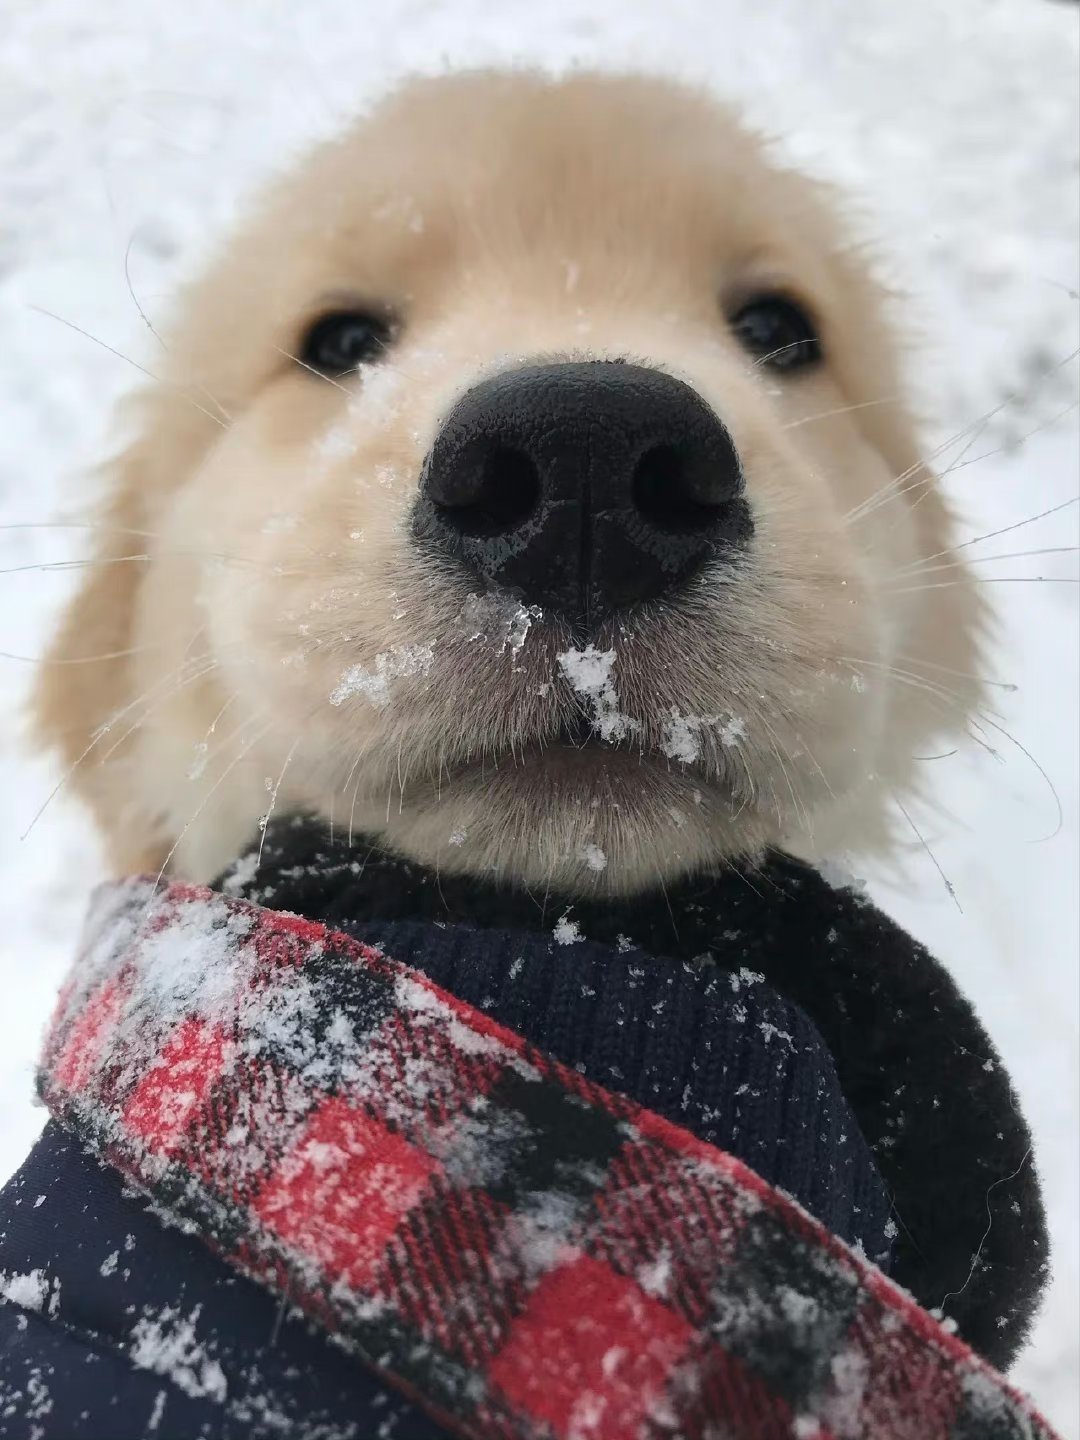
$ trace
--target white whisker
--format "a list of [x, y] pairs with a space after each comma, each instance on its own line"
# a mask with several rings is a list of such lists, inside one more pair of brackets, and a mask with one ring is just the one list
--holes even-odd
[[893, 800], [909, 825], [937, 871], [949, 895], [959, 912], [963, 915], [963, 911], [952, 883], [948, 878], [923, 835], [898, 797], [894, 795]]
[[1075, 554], [1080, 550], [1079, 546], [1056, 546], [985, 556], [978, 556], [950, 561], [939, 565], [934, 565], [919, 561], [893, 572], [894, 576], [913, 576], [936, 573], [975, 564], [982, 564], [1056, 554]]
[[968, 548], [984, 541], [1001, 536], [1058, 513], [1063, 510], [1080, 503], [1080, 496], [1076, 496], [1024, 519], [976, 537], [972, 537], [922, 558], [926, 561], [932, 561]]
[[[159, 345], [163, 353], [167, 355], [169, 351], [164, 340], [149, 318], [136, 292], [130, 273], [130, 259], [137, 232], [133, 232], [125, 248], [123, 267], [125, 283], [130, 297], [142, 321]], [[199, 382], [194, 382], [194, 387], [215, 407], [224, 422], [231, 422], [233, 417], [215, 396]]]
[[290, 763], [302, 737], [302, 733], [298, 733], [294, 739], [285, 759], [271, 793], [270, 804], [265, 814], [259, 818], [260, 839], [254, 869], [256, 874], [260, 868], [265, 843], [267, 830], [275, 809], [279, 792]]
[[1080, 577], [1039, 576], [1001, 577], [967, 576], [954, 580], [944, 581], [909, 587], [887, 587], [890, 594], [909, 594], [918, 593], [922, 591], [953, 587], [957, 585], [986, 584], [1080, 584]]
[[81, 335], [132, 367], [159, 385], [176, 391], [190, 404], [212, 422], [224, 429], [228, 428], [226, 422], [200, 404], [186, 393], [183, 386], [166, 380], [74, 322], [43, 307], [31, 303], [29, 308], [63, 325]]
[[156, 876], [152, 893], [147, 905], [147, 913], [152, 904], [154, 895], [168, 866], [182, 842], [220, 787], [233, 771], [246, 757], [254, 747], [271, 729], [272, 722], [267, 722], [237, 754], [210, 788], [177, 836], [166, 855]]
[[840, 416], [878, 406], [901, 403], [901, 397], [891, 396], [833, 408], [815, 413], [784, 424], [780, 429], [786, 431], [790, 431], [821, 420]]

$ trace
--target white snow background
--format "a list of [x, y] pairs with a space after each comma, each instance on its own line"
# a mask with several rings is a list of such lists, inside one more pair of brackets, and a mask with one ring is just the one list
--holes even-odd
[[[36, 527], [77, 505], [87, 492], [78, 470], [104, 451], [109, 406], [139, 375], [120, 358], [33, 307], [44, 307], [152, 368], [156, 349], [127, 288], [124, 263], [147, 316], [160, 323], [176, 278], [188, 271], [254, 182], [408, 71], [490, 61], [655, 69], [701, 80], [745, 102], [751, 117], [786, 135], [801, 162], [848, 185], [907, 290], [926, 344], [914, 376], [932, 416], [933, 444], [1001, 405], [951, 479], [971, 538], [1025, 520], [1078, 494], [1077, 306], [1078, 6], [1050, 0], [546, 0], [308, 0], [302, 7], [272, 0], [0, 0], [0, 651], [34, 657], [75, 573], [40, 567], [81, 553], [79, 532]], [[917, 849], [904, 881], [874, 883], [875, 897], [951, 966], [1000, 1047], [1033, 1127], [1053, 1232], [1054, 1282], [1017, 1376], [1069, 1440], [1080, 1440], [1078, 1405], [1078, 1133], [1078, 626], [1075, 554], [981, 562], [980, 575], [1066, 578], [990, 585], [1004, 624], [990, 674], [1020, 688], [996, 692], [1004, 728], [997, 758], [967, 749], [930, 763], [947, 816], [915, 815], [956, 895], [955, 905], [928, 854]], [[100, 863], [88, 824], [61, 792], [21, 838], [58, 777], [22, 749], [20, 708], [31, 666], [0, 657], [0, 1178], [17, 1166], [43, 1120], [29, 1099], [35, 1048]], [[1074, 506], [971, 549], [979, 557], [1077, 544], [1078, 508]]]

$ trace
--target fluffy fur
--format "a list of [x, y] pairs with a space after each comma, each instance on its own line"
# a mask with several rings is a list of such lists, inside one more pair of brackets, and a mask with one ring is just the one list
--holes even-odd
[[[137, 401], [135, 438], [109, 471], [94, 561], [63, 622], [37, 690], [40, 735], [61, 750], [105, 832], [117, 871], [162, 866], [202, 880], [236, 854], [270, 808], [311, 810], [435, 867], [576, 892], [629, 893], [773, 844], [805, 857], [884, 844], [891, 799], [915, 784], [915, 759], [975, 704], [976, 593], [952, 552], [948, 508], [921, 457], [878, 287], [840, 229], [833, 195], [773, 163], [765, 145], [707, 97], [661, 81], [579, 75], [559, 82], [524, 73], [461, 75], [412, 83], [276, 185], [178, 304], [163, 383]], [[655, 604], [585, 639], [422, 556], [407, 523], [423, 460], [449, 407], [483, 375], [540, 359], [617, 358], [663, 368], [693, 385], [725, 421], [741, 452], [756, 536], [737, 570], [707, 571], [677, 604]], [[726, 327], [723, 313], [765, 286], [798, 295], [818, 319], [826, 356], [821, 369], [786, 379], [747, 359]], [[398, 320], [391, 353], [340, 384], [311, 374], [292, 359], [312, 318], [344, 303], [384, 309]], [[558, 743], [559, 728], [584, 713], [608, 738], [584, 748]], [[942, 566], [949, 584], [923, 589], [911, 567]]]

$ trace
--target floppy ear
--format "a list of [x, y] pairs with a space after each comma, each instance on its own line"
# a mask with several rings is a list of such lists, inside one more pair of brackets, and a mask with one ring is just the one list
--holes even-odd
[[195, 409], [181, 391], [162, 388], [137, 396], [129, 403], [137, 418], [137, 437], [101, 473], [106, 492], [91, 516], [93, 541], [81, 583], [63, 611], [59, 627], [41, 663], [29, 708], [32, 737], [42, 748], [58, 752], [71, 789], [87, 802], [105, 839], [109, 863], [118, 874], [160, 866], [168, 849], [160, 816], [155, 815], [151, 796], [139, 793], [126, 734], [138, 721], [142, 710], [136, 677], [135, 622], [157, 515], [163, 499], [179, 487], [212, 441], [215, 425]]

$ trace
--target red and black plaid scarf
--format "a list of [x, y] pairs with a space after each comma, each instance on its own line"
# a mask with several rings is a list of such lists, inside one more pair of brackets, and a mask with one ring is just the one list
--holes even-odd
[[99, 891], [82, 953], [60, 998], [40, 1071], [39, 1088], [52, 1113], [107, 1162], [241, 1270], [295, 1304], [457, 1435], [478, 1440], [1006, 1440], [1053, 1435], [1022, 1396], [892, 1283], [739, 1161], [551, 1058], [403, 965], [324, 926], [227, 898], [203, 888], [132, 880]]

